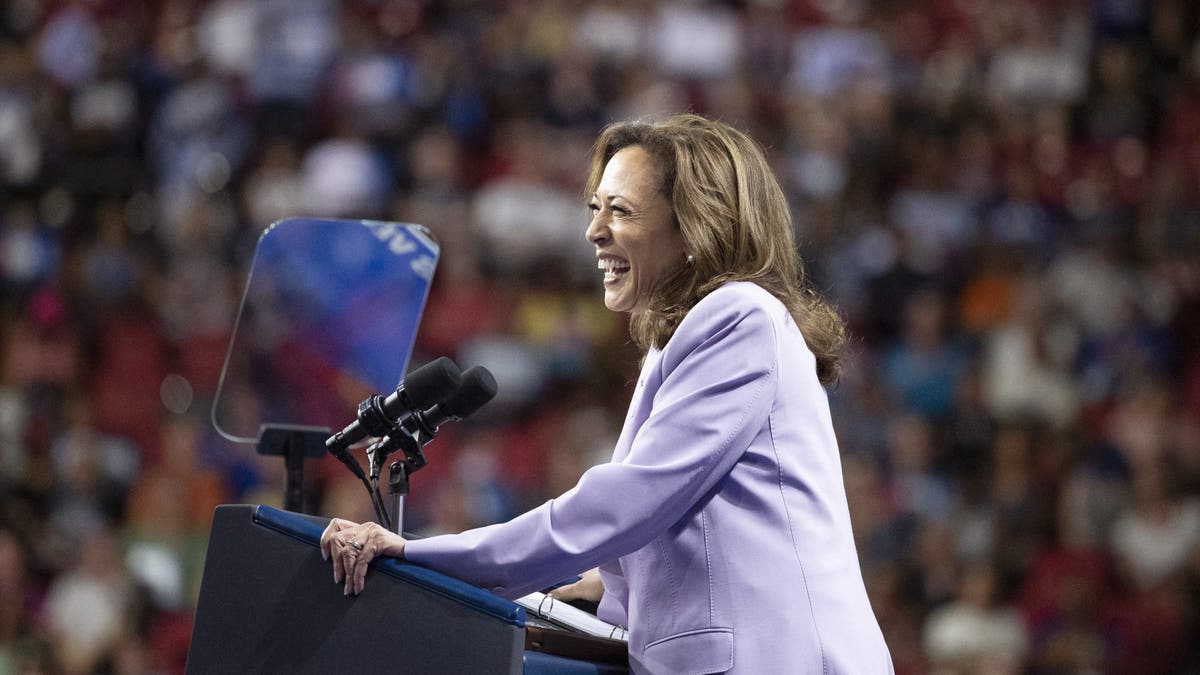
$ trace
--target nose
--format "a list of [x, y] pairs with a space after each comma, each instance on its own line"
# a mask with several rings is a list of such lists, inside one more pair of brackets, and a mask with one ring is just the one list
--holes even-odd
[[607, 218], [604, 213], [603, 209], [595, 211], [590, 221], [588, 226], [585, 231], [585, 237], [588, 242], [596, 246], [601, 246], [609, 240], [611, 235], [608, 226]]

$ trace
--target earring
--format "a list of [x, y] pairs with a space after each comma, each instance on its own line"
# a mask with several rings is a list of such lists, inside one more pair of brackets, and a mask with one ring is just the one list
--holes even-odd
[[688, 254], [686, 257], [686, 262], [689, 266], [694, 264], [695, 260], [694, 256], [692, 254]]

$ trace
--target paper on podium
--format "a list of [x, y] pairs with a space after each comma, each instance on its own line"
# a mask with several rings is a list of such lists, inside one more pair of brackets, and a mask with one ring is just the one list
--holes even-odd
[[555, 625], [587, 634], [596, 637], [626, 641], [626, 629], [603, 621], [591, 614], [541, 592], [534, 592], [514, 600], [515, 603], [525, 608], [528, 613]]

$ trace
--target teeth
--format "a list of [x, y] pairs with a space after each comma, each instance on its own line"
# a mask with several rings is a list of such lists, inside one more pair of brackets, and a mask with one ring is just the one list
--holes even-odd
[[630, 264], [625, 261], [614, 259], [606, 259], [598, 259], [598, 269], [604, 271], [608, 274], [615, 274], [627, 272], [630, 268]]

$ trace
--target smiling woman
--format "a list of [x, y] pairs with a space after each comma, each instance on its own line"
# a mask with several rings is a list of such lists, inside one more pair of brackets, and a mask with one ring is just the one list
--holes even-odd
[[845, 331], [837, 314], [805, 285], [786, 200], [759, 147], [740, 130], [695, 115], [680, 115], [657, 124], [625, 123], [605, 128], [594, 150], [586, 191], [592, 215], [585, 237], [595, 246], [608, 309], [631, 314], [631, 333], [646, 357], [612, 461], [590, 468], [568, 492], [511, 521], [458, 534], [408, 541], [375, 525], [334, 519], [322, 538], [322, 550], [332, 557], [334, 575], [351, 592], [362, 592], [368, 562], [377, 555], [397, 556], [440, 570], [507, 597], [517, 597], [582, 572], [582, 581], [554, 591], [555, 597], [599, 600], [599, 618], [628, 628], [630, 662], [636, 672], [892, 673], [891, 659], [864, 589], [850, 524], [838, 450], [823, 384], [834, 380]]
[[[621, 308], [635, 314], [631, 323], [632, 338], [644, 349], [663, 347], [690, 309], [710, 292], [731, 281], [752, 281], [786, 305], [816, 359], [821, 382], [828, 385], [837, 379], [838, 363], [846, 338], [843, 320], [807, 284], [797, 248], [787, 200], [760, 147], [749, 136], [729, 126], [697, 115], [677, 115], [657, 124], [619, 123], [606, 128], [595, 143], [585, 194], [590, 194], [594, 225], [587, 230], [588, 240], [595, 244], [601, 257], [607, 252], [593, 237], [600, 195], [633, 164], [639, 180], [657, 181], [657, 191], [665, 202], [670, 223], [681, 240], [683, 252], [678, 255], [668, 236], [660, 232], [649, 244], [660, 261], [652, 288], [644, 284], [637, 290], [647, 293], [639, 310]], [[606, 282], [606, 304], [610, 296]]]
[[673, 221], [671, 205], [663, 189], [662, 169], [642, 146], [633, 145], [616, 152], [607, 164], [589, 203], [592, 219], [586, 232], [587, 239], [596, 247], [599, 268], [604, 271], [605, 304], [611, 311], [641, 313], [647, 309], [654, 290], [685, 264], [683, 239]]

